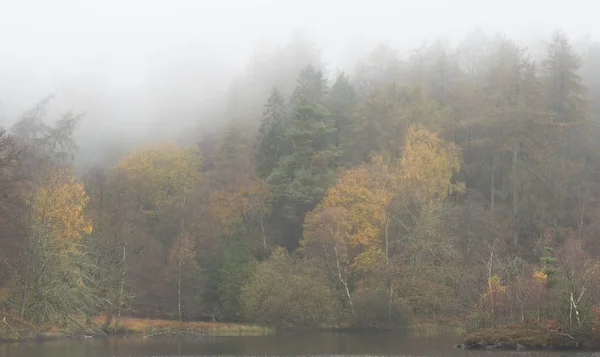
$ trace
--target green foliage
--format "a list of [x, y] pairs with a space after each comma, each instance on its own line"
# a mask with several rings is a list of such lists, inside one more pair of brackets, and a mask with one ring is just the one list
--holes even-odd
[[411, 325], [412, 316], [412, 312], [405, 300], [394, 297], [390, 308], [389, 301], [390, 297], [388, 291], [381, 289], [369, 290], [361, 290], [354, 293], [353, 299], [357, 315], [351, 318], [351, 322], [353, 326], [365, 328], [403, 328]]
[[91, 261], [89, 256], [84, 252], [85, 247], [79, 244], [72, 244], [68, 252], [61, 252], [62, 245], [48, 236], [42, 236], [31, 253], [36, 258], [32, 260], [31, 266], [32, 276], [29, 288], [28, 304], [26, 310], [26, 318], [38, 323], [46, 323], [71, 326], [80, 324], [73, 319], [73, 314], [89, 317], [107, 303], [104, 298], [97, 295], [93, 288], [97, 282], [92, 279], [97, 268]]
[[598, 116], [599, 80], [594, 66], [598, 45], [583, 54], [586, 64], [564, 34], [556, 33], [548, 44], [546, 57], [538, 66], [525, 49], [504, 38], [490, 39], [476, 32], [455, 50], [440, 40], [401, 60], [394, 49], [383, 44], [358, 64], [351, 77], [340, 73], [329, 87], [314, 46], [301, 38], [252, 62], [248, 76], [238, 75], [221, 113], [231, 121], [194, 147], [183, 148], [172, 143], [148, 145], [121, 159], [113, 168], [95, 171], [82, 187], [65, 161], [76, 147], [73, 135], [80, 116], [68, 112], [51, 125], [45, 121], [48, 97], [22, 116], [9, 139], [0, 131], [0, 290], [7, 313], [41, 323], [73, 324], [72, 316], [103, 312], [108, 322], [121, 314], [221, 320], [250, 320], [280, 327], [358, 326], [387, 328], [408, 325], [412, 314], [429, 319], [464, 317], [469, 329], [532, 320], [556, 319], [569, 334], [590, 328], [587, 321], [599, 320], [600, 287], [597, 236], [600, 231], [599, 130], [591, 119]]
[[222, 261], [222, 265], [219, 270], [218, 285], [218, 295], [221, 308], [224, 317], [229, 321], [236, 321], [244, 316], [240, 316], [241, 309], [240, 298], [242, 287], [253, 274], [256, 266], [256, 262], [251, 252], [250, 247], [242, 231], [239, 228], [233, 232], [228, 245], [223, 253]]
[[277, 89], [274, 88], [264, 108], [258, 135], [258, 142], [255, 151], [255, 165], [258, 176], [264, 178], [269, 176], [278, 163], [280, 158], [287, 152], [288, 147], [285, 135], [285, 122], [286, 110], [283, 98]]
[[322, 271], [310, 261], [305, 261], [290, 255], [281, 248], [275, 249], [269, 259], [258, 266], [256, 272], [243, 288], [241, 299], [244, 316], [248, 319], [264, 325], [275, 326], [279, 328], [300, 327], [324, 327], [332, 325], [335, 312], [334, 299], [332, 293], [326, 284]]
[[286, 136], [294, 149], [293, 153], [281, 158], [277, 167], [266, 180], [271, 187], [275, 200], [282, 201], [293, 207], [295, 212], [302, 213], [307, 210], [302, 206], [314, 207], [323, 196], [327, 187], [331, 184], [334, 177], [333, 164], [338, 152], [331, 140], [331, 135], [334, 130], [328, 118], [328, 112], [319, 104], [312, 103], [302, 98], [295, 108], [293, 118], [289, 128], [286, 132]]
[[337, 78], [326, 100], [326, 106], [331, 114], [331, 120], [333, 121], [335, 129], [334, 138], [334, 145], [340, 147], [340, 151], [344, 151], [342, 145], [347, 143], [351, 140], [352, 134], [351, 129], [353, 122], [355, 109], [358, 97], [354, 88], [346, 75], [342, 73]]
[[295, 105], [302, 99], [315, 103], [320, 103], [327, 91], [326, 79], [320, 69], [316, 68], [311, 64], [310, 64], [301, 70], [297, 80], [296, 89], [295, 89], [291, 99], [291, 104]]
[[547, 282], [548, 286], [552, 286], [554, 282], [554, 276], [556, 272], [555, 264], [556, 260], [554, 256], [552, 247], [544, 246], [542, 256], [540, 257], [540, 261], [542, 265], [542, 269], [541, 270], [546, 277]]

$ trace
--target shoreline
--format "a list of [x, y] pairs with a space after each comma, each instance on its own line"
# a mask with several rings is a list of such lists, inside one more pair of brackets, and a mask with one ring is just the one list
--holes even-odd
[[486, 350], [514, 350], [521, 351], [528, 350], [532, 351], [547, 350], [597, 350], [600, 345], [594, 335], [588, 333], [584, 330], [563, 332], [558, 328], [552, 328], [540, 323], [522, 323], [499, 326], [492, 328], [480, 329], [469, 333], [464, 336], [461, 343], [453, 347], [471, 350], [481, 349]]
[[272, 328], [240, 323], [193, 321], [185, 322], [182, 327], [178, 320], [147, 319], [128, 317], [123, 317], [117, 331], [112, 330], [114, 326], [109, 327], [108, 331], [101, 328], [102, 315], [92, 319], [95, 325], [69, 329], [60, 330], [55, 326], [49, 325], [37, 326], [16, 320], [10, 321], [11, 325], [0, 326], [0, 343], [23, 342], [39, 342], [63, 339], [83, 339], [117, 337], [127, 337], [150, 338], [165, 336], [183, 335], [194, 336], [198, 338], [213, 337], [244, 336], [259, 336], [272, 334], [276, 331]]
[[[2, 327], [0, 327], [0, 343], [31, 342], [41, 342], [65, 339], [93, 339], [117, 337], [126, 337], [146, 339], [180, 336], [194, 338], [250, 336], [263, 336], [275, 334], [279, 332], [276, 328], [242, 323], [194, 321], [183, 323], [183, 329], [179, 330], [180, 326], [178, 320], [150, 319], [123, 317], [118, 330], [108, 333], [96, 327], [95, 331], [78, 329], [59, 331], [51, 326], [35, 326], [19, 322], [20, 329], [5, 330], [2, 334]], [[338, 327], [310, 328], [296, 328], [284, 329], [280, 331], [320, 331], [343, 332], [369, 331], [438, 332], [454, 332], [458, 334], [464, 333], [463, 326], [455, 321], [431, 321], [423, 319], [419, 319], [410, 325], [400, 328], [367, 328], [342, 326]], [[103, 319], [102, 315], [92, 319], [98, 327]]]

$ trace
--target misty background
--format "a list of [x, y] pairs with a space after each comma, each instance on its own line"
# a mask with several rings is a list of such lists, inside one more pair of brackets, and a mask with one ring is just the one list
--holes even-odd
[[[379, 45], [385, 43], [397, 49], [400, 58], [412, 55], [416, 48], [440, 39], [456, 45], [474, 30], [480, 30], [490, 36], [502, 34], [529, 48], [533, 55], [544, 50], [544, 42], [558, 27], [570, 37], [577, 50], [599, 37], [598, 5], [591, 1], [523, 1], [427, 0], [404, 2], [374, 0], [370, 1], [233, 1], [115, 1], [34, 1], [3, 1], [0, 12], [0, 125], [7, 127], [16, 121], [21, 113], [49, 94], [55, 95], [48, 118], [56, 118], [59, 113], [70, 110], [86, 113], [76, 135], [79, 151], [74, 161], [79, 170], [115, 159], [144, 142], [168, 139], [184, 142], [196, 142], [209, 132], [236, 118], [225, 104], [235, 96], [235, 83], [259, 83], [262, 88], [270, 88], [274, 79], [252, 72], [253, 64], [296, 39], [319, 50], [324, 70], [332, 75], [343, 70], [351, 74], [357, 63]], [[253, 81], [244, 80], [253, 75]]]

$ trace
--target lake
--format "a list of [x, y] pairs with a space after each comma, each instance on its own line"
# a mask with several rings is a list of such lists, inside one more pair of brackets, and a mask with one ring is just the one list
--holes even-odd
[[38, 342], [10, 343], [0, 344], [0, 357], [75, 357], [150, 356], [324, 356], [346, 356], [350, 355], [383, 356], [476, 357], [480, 356], [489, 357], [516, 356], [533, 357], [600, 357], [600, 355], [589, 352], [564, 352], [544, 351], [540, 352], [492, 351], [468, 351], [452, 348], [460, 340], [460, 336], [452, 333], [433, 334], [410, 332], [355, 331], [345, 332], [321, 331], [317, 332], [293, 332], [267, 336], [229, 337], [210, 337], [199, 340], [182, 339], [144, 339], [137, 337], [85, 339], [73, 339]]

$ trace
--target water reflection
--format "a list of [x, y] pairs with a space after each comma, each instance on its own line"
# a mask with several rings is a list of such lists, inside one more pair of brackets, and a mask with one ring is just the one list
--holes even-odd
[[451, 347], [460, 339], [456, 334], [448, 333], [435, 335], [419, 333], [356, 331], [354, 332], [298, 332], [256, 337], [217, 337], [200, 340], [178, 339], [164, 339], [146, 340], [139, 338], [113, 338], [0, 344], [0, 357], [76, 357], [141, 356], [310, 356], [355, 355], [380, 356], [475, 357], [565, 357], [592, 357], [592, 352], [563, 352], [467, 351]]

